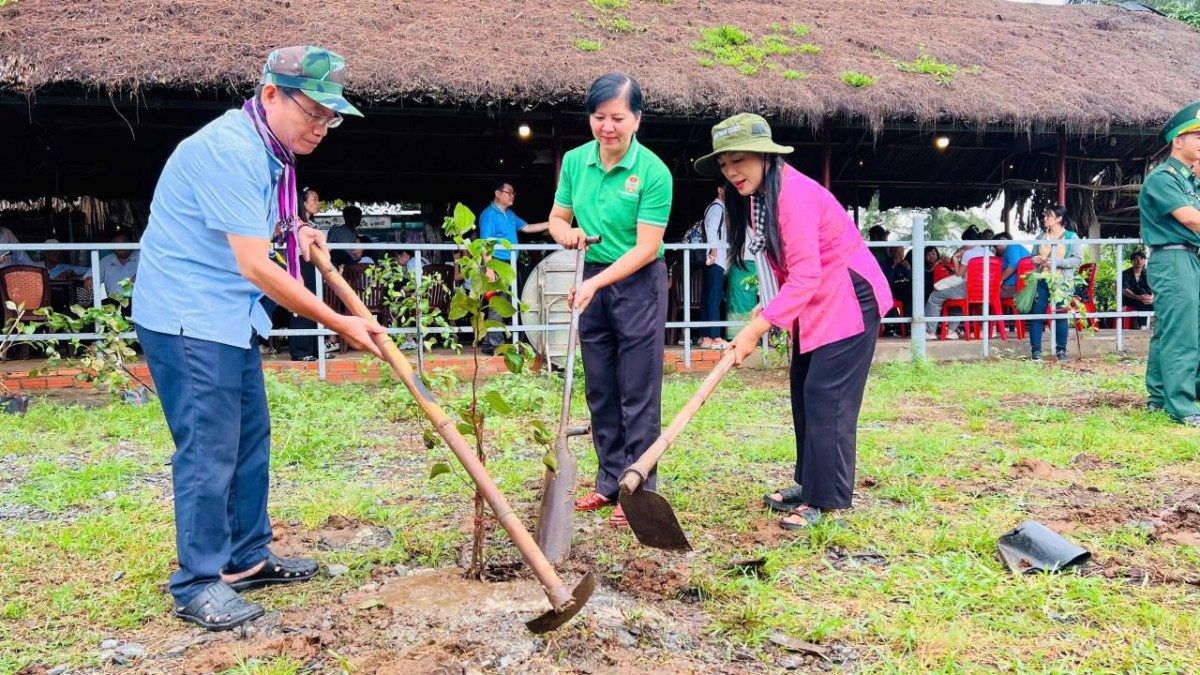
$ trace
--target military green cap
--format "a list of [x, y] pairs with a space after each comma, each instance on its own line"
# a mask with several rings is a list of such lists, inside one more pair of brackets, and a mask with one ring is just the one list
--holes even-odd
[[770, 126], [762, 116], [750, 113], [741, 113], [719, 123], [712, 128], [713, 152], [696, 160], [694, 164], [696, 171], [703, 175], [715, 177], [720, 175], [720, 170], [716, 160], [719, 155], [726, 152], [751, 152], [777, 154], [788, 154], [793, 151], [793, 147], [776, 144], [773, 140]]
[[1200, 131], [1200, 101], [1189, 104], [1170, 118], [1160, 133], [1159, 137], [1164, 143], [1169, 144], [1177, 137], [1182, 134], [1194, 131]]
[[345, 63], [344, 58], [332, 51], [317, 46], [294, 46], [277, 49], [269, 55], [263, 68], [262, 83], [300, 90], [315, 102], [338, 113], [362, 117], [362, 113], [343, 97]]

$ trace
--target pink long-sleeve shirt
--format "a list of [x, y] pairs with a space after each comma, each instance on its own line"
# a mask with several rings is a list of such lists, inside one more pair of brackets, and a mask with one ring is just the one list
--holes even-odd
[[762, 311], [762, 316], [773, 325], [790, 330], [797, 321], [801, 354], [863, 332], [864, 323], [850, 271], [854, 271], [871, 284], [881, 316], [892, 308], [893, 301], [889, 285], [881, 269], [846, 210], [831, 193], [815, 181], [785, 164], [777, 210], [783, 247], [784, 266], [772, 265], [779, 284], [779, 292]]

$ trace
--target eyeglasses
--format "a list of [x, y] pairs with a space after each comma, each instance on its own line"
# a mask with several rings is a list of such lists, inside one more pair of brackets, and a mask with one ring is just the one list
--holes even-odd
[[515, 197], [515, 190], [500, 190], [497, 192], [500, 192], [507, 195]]
[[284, 91], [283, 94], [305, 113], [309, 117], [310, 123], [332, 129], [339, 127], [343, 120], [342, 116], [336, 113], [328, 116], [311, 112], [288, 92]]

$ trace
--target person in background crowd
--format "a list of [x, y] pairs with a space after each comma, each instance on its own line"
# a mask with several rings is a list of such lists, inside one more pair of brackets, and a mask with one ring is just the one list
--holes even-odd
[[[728, 255], [725, 247], [719, 246], [708, 251], [706, 257], [706, 266], [704, 270], [703, 292], [700, 305], [699, 322], [719, 322], [722, 298], [724, 294]], [[725, 244], [727, 240], [724, 224], [725, 217], [724, 200], [724, 186], [718, 186], [714, 200], [704, 210], [704, 225], [706, 242], [716, 244]], [[717, 327], [696, 329], [700, 337], [699, 348], [724, 350], [728, 344], [721, 336], [721, 329]]]
[[[100, 259], [99, 282], [106, 297], [111, 298], [123, 294], [121, 283], [128, 279], [135, 283], [140, 259], [140, 253], [131, 249], [118, 249]], [[131, 243], [131, 238], [126, 233], [119, 233], [112, 239], [112, 243]]]
[[[1036, 271], [1044, 273], [1052, 270], [1062, 280], [1072, 280], [1076, 269], [1082, 261], [1082, 247], [1077, 243], [1068, 243], [1077, 238], [1074, 229], [1074, 223], [1064, 206], [1056, 205], [1047, 209], [1044, 216], [1044, 227], [1038, 239], [1063, 240], [1063, 244], [1040, 244], [1035, 247], [1036, 253], [1031, 257]], [[1042, 359], [1042, 340], [1044, 329], [1044, 321], [1033, 320], [1028, 323], [1031, 349], [1031, 359], [1036, 361]], [[1056, 357], [1060, 361], [1067, 360], [1068, 323], [1066, 319], [1054, 320]], [[1048, 283], [1039, 279], [1032, 314], [1045, 314], [1050, 306], [1050, 293]], [[1060, 309], [1065, 306], [1060, 300], [1055, 309]]]
[[[362, 211], [358, 206], [348, 205], [342, 209], [343, 224], [330, 229], [328, 236], [329, 243], [344, 244], [358, 243], [359, 239], [358, 230], [362, 220]], [[332, 249], [331, 254], [331, 262], [335, 265], [353, 264], [355, 260], [350, 249]], [[316, 215], [318, 211], [314, 210], [309, 218]]]
[[1002, 265], [1000, 294], [1002, 299], [1013, 298], [1016, 293], [1018, 278], [1017, 269], [1021, 260], [1032, 257], [1030, 251], [1024, 246], [1020, 244], [1006, 243], [1012, 241], [1012, 236], [1004, 231], [993, 237], [997, 243], [995, 247], [996, 253], [1001, 256]]
[[792, 331], [791, 404], [796, 436], [795, 485], [764, 495], [766, 505], [786, 514], [778, 524], [788, 530], [804, 529], [818, 522], [826, 511], [850, 508], [855, 481], [857, 423], [882, 313], [893, 305], [886, 277], [845, 209], [827, 189], [788, 165], [783, 158], [793, 148], [774, 143], [768, 123], [759, 115], [743, 113], [721, 122], [712, 128], [713, 152], [695, 161], [699, 174], [724, 176], [730, 240], [736, 263], [745, 243], [757, 259], [762, 309], [730, 343], [738, 365], [757, 348], [762, 336], [773, 327]]
[[[29, 265], [33, 263], [26, 251], [5, 249], [0, 245], [0, 267], [5, 267], [11, 265]], [[0, 225], [0, 244], [19, 244], [21, 243], [14, 233], [6, 227]]]
[[[1131, 266], [1122, 272], [1123, 304], [1135, 311], [1153, 311], [1154, 296], [1146, 273], [1147, 257], [1143, 251], [1135, 251], [1131, 257]], [[1133, 325], [1144, 330], [1148, 325], [1148, 317], [1132, 317]]]

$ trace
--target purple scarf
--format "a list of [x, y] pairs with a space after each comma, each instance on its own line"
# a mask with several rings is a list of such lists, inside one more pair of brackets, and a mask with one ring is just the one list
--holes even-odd
[[268, 151], [283, 164], [283, 171], [277, 186], [277, 196], [280, 220], [276, 223], [277, 245], [286, 244], [286, 259], [288, 271], [293, 278], [300, 279], [299, 253], [296, 235], [300, 222], [296, 214], [297, 208], [297, 195], [295, 173], [295, 155], [276, 138], [269, 128], [261, 99], [256, 96], [245, 103], [242, 110], [254, 126]]

